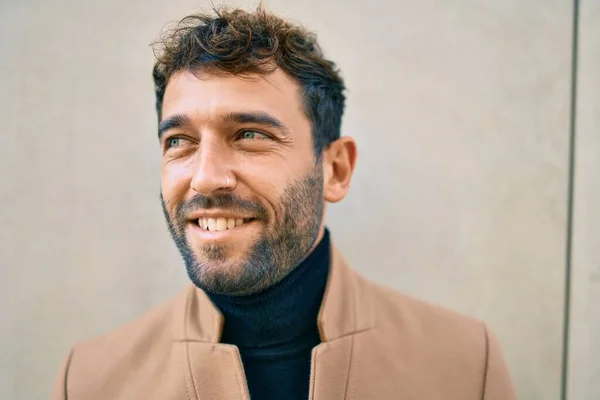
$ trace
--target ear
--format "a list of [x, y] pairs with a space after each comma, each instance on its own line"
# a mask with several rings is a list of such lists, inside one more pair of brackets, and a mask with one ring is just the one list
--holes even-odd
[[356, 144], [352, 138], [348, 137], [342, 137], [331, 144], [323, 153], [324, 183], [324, 197], [326, 201], [333, 203], [340, 201], [345, 197], [349, 189], [351, 180], [356, 163], [357, 153]]

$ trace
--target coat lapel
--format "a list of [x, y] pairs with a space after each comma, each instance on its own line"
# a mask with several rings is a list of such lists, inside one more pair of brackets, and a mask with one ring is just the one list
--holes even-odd
[[[351, 372], [353, 363], [354, 335], [372, 328], [374, 323], [370, 293], [364, 281], [357, 273], [350, 269], [337, 249], [332, 244], [331, 265], [327, 284], [317, 323], [322, 343], [313, 349], [311, 365], [310, 400], [341, 400], [347, 398], [347, 389], [351, 384], [353, 378]], [[236, 347], [220, 343], [223, 325], [223, 317], [204, 292], [190, 284], [183, 298], [183, 303], [174, 314], [173, 328], [174, 346], [185, 372], [188, 397], [194, 400], [249, 400], [249, 394], [240, 355]]]
[[196, 342], [188, 342], [187, 347], [190, 376], [197, 400], [249, 400], [249, 393], [239, 353], [235, 346], [219, 344]]
[[322, 343], [313, 350], [310, 389], [310, 400], [342, 400], [348, 397], [348, 388], [354, 378], [351, 373], [353, 363], [354, 335], [372, 328], [374, 324], [371, 296], [361, 277], [347, 266], [346, 262], [336, 248], [332, 246], [332, 263], [325, 293], [318, 319], [318, 325]]
[[350, 367], [352, 362], [353, 336], [351, 335], [333, 341], [321, 344], [314, 349], [312, 353], [310, 392], [309, 400], [339, 400], [346, 399], [350, 376]]
[[249, 393], [240, 355], [237, 347], [219, 343], [223, 325], [223, 316], [214, 306], [205, 293], [194, 286], [189, 286], [184, 297], [184, 304], [178, 309], [173, 326], [174, 348], [183, 367], [188, 398], [192, 400], [249, 400]]

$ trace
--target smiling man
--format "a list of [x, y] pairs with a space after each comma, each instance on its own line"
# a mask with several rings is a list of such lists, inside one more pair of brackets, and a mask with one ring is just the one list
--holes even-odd
[[[324, 200], [337, 201], [343, 197], [348, 187], [356, 153], [354, 143], [349, 137], [333, 142], [328, 152], [324, 153], [313, 145], [311, 124], [303, 109], [300, 85], [281, 69], [270, 63], [259, 66], [265, 69], [265, 75], [251, 75], [243, 77], [191, 67], [172, 71], [164, 92], [159, 133], [163, 157], [162, 184], [162, 204], [173, 236], [184, 258], [191, 280], [209, 294], [232, 295], [246, 295], [261, 292], [279, 282], [302, 262], [324, 235], [323, 216]], [[337, 105], [331, 100], [331, 106], [341, 108], [343, 99], [341, 81], [334, 88], [338, 93]], [[330, 166], [324, 172], [323, 161]]]
[[159, 399], [163, 400], [274, 399], [347, 399], [510, 400], [516, 398], [500, 347], [486, 326], [477, 320], [411, 298], [368, 281], [352, 270], [333, 245], [325, 225], [325, 204], [341, 201], [348, 192], [356, 158], [356, 142], [339, 134], [344, 106], [344, 84], [334, 64], [324, 58], [313, 35], [259, 7], [255, 12], [228, 9], [187, 17], [156, 44], [157, 61], [153, 69], [159, 125], [158, 133], [162, 157], [161, 200], [169, 230], [183, 258], [192, 285], [171, 302], [106, 335], [78, 344], [71, 350], [57, 378], [53, 399]]

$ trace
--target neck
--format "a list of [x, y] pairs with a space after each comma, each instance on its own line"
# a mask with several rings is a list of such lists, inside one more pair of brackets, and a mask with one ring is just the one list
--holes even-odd
[[241, 348], [272, 346], [293, 341], [316, 329], [317, 319], [329, 271], [330, 253], [329, 235], [326, 229], [323, 237], [311, 254], [286, 277], [282, 281], [262, 292], [243, 296], [233, 296], [208, 294], [212, 301], [223, 314], [225, 319], [221, 342], [236, 345]]

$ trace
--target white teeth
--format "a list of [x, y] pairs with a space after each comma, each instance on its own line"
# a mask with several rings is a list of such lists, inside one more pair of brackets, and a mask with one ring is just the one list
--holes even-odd
[[227, 228], [227, 219], [225, 218], [218, 218], [217, 221], [216, 227], [216, 231], [225, 231]]
[[216, 219], [212, 218], [208, 218], [207, 221], [208, 221], [208, 225], [207, 227], [209, 231], [215, 231], [217, 226], [216, 227], [217, 223]]
[[224, 231], [228, 229], [232, 229], [241, 225], [244, 224], [244, 219], [240, 218], [226, 218], [222, 217], [216, 218], [207, 218], [203, 217], [198, 219], [198, 224], [202, 229], [210, 231]]

